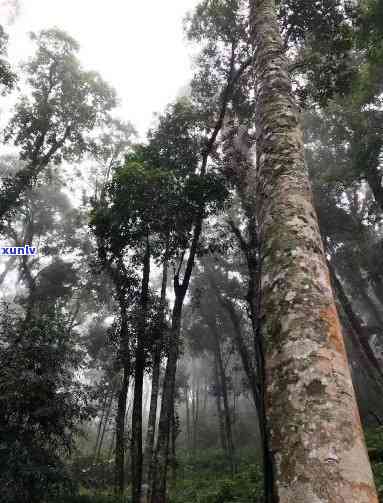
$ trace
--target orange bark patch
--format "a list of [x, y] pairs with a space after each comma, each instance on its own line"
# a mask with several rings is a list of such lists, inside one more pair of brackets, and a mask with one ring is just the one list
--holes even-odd
[[330, 305], [329, 307], [321, 310], [320, 314], [322, 319], [326, 324], [328, 328], [328, 336], [331, 347], [335, 349], [339, 353], [345, 355], [345, 347], [340, 324], [338, 316], [337, 311], [334, 305]]
[[353, 496], [357, 496], [357, 494], [360, 498], [361, 499], [357, 501], [372, 503], [377, 503], [378, 499], [375, 487], [374, 482], [372, 482], [371, 485], [365, 483], [361, 483], [357, 484], [356, 483], [352, 484], [353, 492]]

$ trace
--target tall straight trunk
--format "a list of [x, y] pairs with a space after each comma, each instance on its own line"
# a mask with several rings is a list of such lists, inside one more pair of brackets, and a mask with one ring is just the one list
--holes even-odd
[[96, 439], [94, 456], [95, 462], [97, 459], [98, 447], [101, 437], [101, 431], [105, 416], [106, 416], [107, 408], [108, 397], [108, 393], [106, 392], [102, 402], [102, 411], [97, 430], [97, 435]]
[[170, 332], [170, 338], [171, 344], [169, 345], [168, 356], [164, 379], [161, 408], [160, 417], [158, 427], [158, 436], [155, 454], [155, 471], [153, 475], [153, 480], [151, 493], [152, 503], [166, 503], [167, 499], [166, 493], [167, 481], [167, 472], [169, 461], [169, 440], [173, 409], [175, 389], [175, 380], [179, 350], [179, 344], [182, 310], [184, 296], [176, 293], [176, 298], [174, 304], [172, 315], [172, 324]]
[[221, 395], [222, 384], [221, 383], [218, 368], [218, 363], [217, 354], [215, 351], [214, 356], [214, 372], [215, 392], [218, 421], [220, 440], [222, 449], [226, 454], [227, 449], [226, 440], [224, 419], [222, 410]]
[[195, 456], [196, 455], [197, 445], [197, 434], [199, 418], [199, 381], [198, 379], [196, 388], [193, 390], [192, 395], [192, 423], [193, 427], [192, 434], [192, 445], [193, 455]]
[[166, 293], [168, 274], [168, 258], [166, 254], [163, 266], [159, 313], [159, 332], [158, 337], [154, 344], [151, 392], [150, 405], [143, 463], [143, 476], [142, 491], [144, 501], [149, 501], [153, 470], [153, 456], [157, 414], [160, 375], [161, 355], [163, 344], [163, 332], [165, 319], [166, 299]]
[[[372, 286], [374, 294], [375, 297], [381, 306], [383, 305], [383, 282], [381, 278], [379, 276], [373, 283], [372, 281]], [[380, 314], [379, 318], [380, 324], [382, 320], [382, 316]]]
[[188, 385], [186, 385], [185, 390], [185, 396], [186, 416], [186, 427], [187, 447], [189, 451], [191, 447], [191, 426], [190, 415], [189, 394], [189, 389]]
[[269, 446], [268, 433], [266, 427], [265, 395], [264, 350], [260, 327], [260, 260], [260, 247], [258, 223], [256, 208], [256, 181], [257, 177], [253, 165], [249, 136], [238, 129], [231, 127], [225, 130], [225, 149], [231, 155], [236, 168], [241, 174], [237, 181], [237, 188], [243, 208], [248, 220], [247, 235], [247, 240], [239, 228], [231, 218], [228, 222], [246, 259], [248, 274], [248, 288], [246, 298], [248, 304], [253, 334], [253, 341], [256, 369], [256, 385], [252, 388], [254, 401], [256, 404], [258, 420], [262, 444], [264, 486], [266, 495], [272, 494], [273, 478], [273, 463]]
[[203, 406], [202, 413], [204, 418], [206, 418], [208, 406], [208, 384], [207, 379], [205, 376], [203, 391]]
[[130, 369], [130, 364], [124, 365], [122, 381], [118, 396], [118, 403], [116, 419], [115, 440], [116, 440], [115, 451], [115, 489], [117, 494], [122, 498], [125, 487], [125, 418], [127, 397], [129, 385]]
[[341, 282], [337, 276], [335, 271], [331, 263], [328, 263], [331, 278], [334, 289], [344, 312], [346, 315], [350, 325], [357, 337], [357, 341], [356, 341], [369, 365], [374, 369], [375, 379], [377, 374], [380, 381], [383, 377], [382, 370], [368, 341], [368, 335], [359, 318], [355, 312]]
[[115, 435], [116, 433], [115, 428], [112, 432], [112, 437], [110, 442], [108, 454], [107, 458], [109, 461], [112, 457], [113, 452], [113, 448], [115, 444]]
[[150, 257], [149, 238], [147, 238], [146, 247], [143, 264], [143, 270], [140, 300], [140, 309], [138, 322], [137, 341], [135, 364], [135, 376], [134, 395], [132, 417], [132, 446], [131, 450], [132, 454], [132, 503], [140, 503], [141, 498], [143, 454], [142, 449], [142, 408], [143, 382], [145, 366], [145, 341], [149, 293], [150, 265]]
[[121, 319], [120, 338], [120, 349], [123, 366], [123, 375], [118, 397], [118, 402], [116, 419], [115, 438], [115, 493], [122, 499], [125, 489], [125, 453], [126, 449], [125, 440], [126, 436], [125, 431], [125, 424], [127, 399], [131, 369], [131, 365], [129, 341], [128, 319], [127, 314], [126, 292], [122, 285], [121, 276], [115, 277], [115, 283], [117, 291], [117, 295], [120, 308]]
[[241, 323], [235, 308], [230, 300], [223, 297], [214, 283], [212, 281], [212, 285], [219, 303], [228, 314], [233, 326], [234, 341], [242, 363], [243, 368], [248, 380], [255, 407], [259, 410], [261, 406], [260, 402], [261, 398], [261, 394], [255, 368], [250, 354], [244, 340], [241, 327]]
[[102, 428], [101, 436], [99, 442], [97, 451], [95, 457], [95, 461], [97, 462], [99, 460], [102, 447], [106, 431], [107, 426], [109, 422], [110, 417], [112, 410], [113, 401], [117, 385], [117, 381], [114, 377], [114, 380], [110, 395], [109, 394], [109, 399], [107, 407], [106, 415], [104, 417], [104, 422]]
[[264, 350], [266, 396], [265, 401], [269, 447], [274, 463], [272, 494], [268, 494], [268, 501], [311, 503], [315, 501], [336, 503], [377, 502], [378, 500], [365, 444], [339, 322], [305, 164], [303, 142], [299, 115], [293, 94], [273, 0], [250, 0], [250, 26], [256, 52], [255, 71], [257, 82], [257, 215], [259, 223], [261, 267], [260, 316]]
[[378, 165], [372, 161], [372, 163], [368, 163], [365, 173], [367, 181], [373, 193], [375, 200], [380, 207], [383, 212], [383, 176], [381, 172]]
[[5, 279], [9, 272], [13, 269], [17, 262], [17, 256], [11, 256], [6, 263], [3, 271], [0, 275], [0, 286], [2, 285]]
[[171, 444], [170, 452], [171, 460], [170, 458], [171, 474], [171, 479], [174, 485], [177, 478], [177, 469], [176, 446], [176, 441], [178, 434], [178, 425], [176, 408], [176, 404], [174, 403], [173, 409], [171, 429], [171, 438], [170, 436]]
[[235, 471], [235, 456], [232, 429], [232, 423], [229, 403], [228, 394], [225, 371], [222, 358], [219, 335], [215, 325], [211, 324], [210, 326], [214, 339], [215, 352], [220, 380], [223, 402], [223, 414], [225, 427], [225, 431], [227, 451], [227, 455], [232, 475]]
[[363, 299], [364, 303], [368, 310], [370, 310], [373, 314], [376, 323], [383, 327], [383, 312], [380, 308], [382, 305], [379, 301], [377, 297], [376, 298], [377, 300], [372, 299], [368, 292], [366, 288], [362, 288], [359, 292], [361, 295]]

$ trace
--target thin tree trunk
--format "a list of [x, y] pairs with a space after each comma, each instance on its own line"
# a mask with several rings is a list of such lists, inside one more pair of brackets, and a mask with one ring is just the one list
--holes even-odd
[[116, 419], [115, 440], [116, 440], [115, 455], [115, 469], [116, 467], [115, 476], [116, 477], [115, 486], [116, 494], [122, 498], [125, 490], [125, 418], [127, 397], [129, 385], [130, 367], [125, 365], [123, 371], [123, 375], [118, 397], [118, 403]]
[[274, 456], [273, 491], [267, 495], [267, 501], [311, 503], [315, 501], [334, 503], [374, 502], [378, 501], [365, 445], [339, 321], [332, 291], [306, 167], [300, 121], [289, 76], [273, 0], [250, 0], [251, 13], [250, 22], [251, 34], [256, 51], [257, 105], [257, 215], [259, 224], [261, 251], [261, 301], [259, 314], [264, 345], [267, 426], [269, 435], [269, 452]]
[[121, 315], [120, 342], [121, 357], [123, 364], [123, 375], [121, 385], [118, 396], [118, 402], [116, 419], [115, 438], [116, 442], [115, 453], [115, 492], [122, 499], [125, 488], [125, 453], [126, 449], [125, 434], [125, 427], [126, 407], [131, 367], [127, 310], [125, 294], [125, 290], [122, 286], [121, 277], [119, 276], [115, 284], [118, 292], [118, 297]]
[[154, 342], [153, 359], [152, 380], [150, 406], [144, 456], [143, 461], [143, 477], [142, 492], [144, 501], [149, 503], [150, 499], [150, 489], [152, 482], [154, 441], [155, 437], [157, 414], [159, 389], [161, 358], [163, 343], [163, 333], [165, 320], [166, 298], [166, 292], [168, 276], [168, 259], [166, 251], [163, 267], [159, 314], [159, 330], [158, 339]]
[[343, 310], [346, 315], [350, 325], [357, 337], [357, 342], [365, 356], [365, 358], [370, 366], [374, 369], [374, 379], [378, 373], [378, 378], [380, 381], [383, 377], [382, 370], [368, 341], [368, 335], [359, 318], [354, 311], [350, 301], [340, 281], [337, 276], [332, 264], [328, 262], [329, 269], [333, 286], [337, 296], [341, 304]]
[[101, 430], [105, 415], [106, 415], [106, 409], [108, 398], [108, 393], [105, 393], [105, 395], [103, 398], [102, 407], [102, 411], [98, 426], [94, 453], [94, 457], [95, 461], [97, 460], [98, 446], [100, 441], [101, 435]]
[[142, 448], [142, 405], [143, 383], [145, 364], [145, 344], [149, 291], [150, 267], [150, 251], [148, 237], [147, 240], [143, 266], [142, 285], [141, 290], [140, 307], [135, 364], [135, 375], [134, 396], [132, 418], [132, 447], [131, 451], [132, 465], [132, 503], [140, 503], [141, 498], [142, 478], [143, 453]]
[[107, 461], [111, 460], [113, 452], [113, 448], [115, 444], [115, 436], [116, 432], [115, 428], [112, 432], [112, 437], [110, 443], [108, 455], [107, 459], [109, 460]]
[[17, 258], [16, 256], [11, 256], [6, 263], [3, 271], [0, 276], [0, 286], [2, 285], [5, 279], [9, 272], [13, 269], [16, 264]]
[[381, 172], [378, 168], [378, 165], [372, 161], [372, 163], [367, 163], [367, 168], [365, 172], [367, 181], [373, 193], [375, 200], [380, 207], [383, 212], [383, 176]]
[[186, 385], [185, 390], [185, 396], [186, 416], [186, 423], [187, 443], [187, 448], [189, 452], [191, 448], [191, 425], [190, 416], [189, 395], [189, 389], [188, 385]]
[[158, 436], [155, 454], [155, 471], [153, 475], [153, 481], [151, 495], [152, 503], [166, 503], [167, 498], [166, 494], [167, 478], [167, 472], [169, 460], [169, 443], [170, 427], [172, 416], [175, 388], [175, 378], [179, 353], [179, 343], [181, 320], [182, 308], [184, 295], [176, 295], [172, 316], [172, 325], [170, 333], [171, 344], [169, 345], [168, 356], [164, 380], [160, 416], [158, 428]]
[[116, 380], [114, 377], [114, 380], [111, 391], [107, 408], [107, 412], [104, 419], [104, 423], [102, 429], [101, 437], [98, 446], [98, 450], [96, 454], [95, 459], [96, 463], [99, 460], [102, 447], [105, 435], [108, 422], [111, 414], [114, 396], [116, 389]]
[[[373, 300], [365, 287], [362, 287], [358, 292], [361, 296], [362, 297], [364, 306], [372, 313], [376, 323], [383, 327], [383, 315], [376, 302], [376, 301]], [[377, 301], [379, 302], [378, 298]]]
[[219, 377], [218, 364], [217, 354], [218, 353], [214, 352], [214, 372], [215, 392], [218, 421], [219, 430], [221, 447], [225, 454], [227, 453], [226, 437], [224, 419], [222, 410], [221, 395], [222, 385]]
[[219, 336], [215, 325], [211, 324], [210, 326], [214, 338], [216, 361], [217, 359], [218, 373], [220, 378], [223, 402], [223, 412], [225, 428], [227, 455], [232, 475], [236, 471], [235, 462], [235, 455], [232, 431], [232, 423], [229, 403], [226, 379], [225, 371], [222, 358]]
[[192, 444], [193, 456], [196, 457], [197, 443], [197, 434], [199, 418], [199, 380], [198, 380], [195, 388], [192, 392], [192, 422], [193, 426], [192, 437]]
[[259, 410], [261, 406], [260, 402], [261, 398], [261, 393], [255, 369], [250, 355], [245, 343], [242, 333], [241, 324], [235, 309], [230, 299], [224, 298], [219, 291], [212, 275], [209, 275], [209, 279], [219, 303], [228, 314], [233, 326], [234, 339], [239, 355], [241, 359], [243, 368], [248, 379], [255, 407]]
[[170, 462], [171, 468], [171, 479], [173, 484], [175, 484], [177, 477], [177, 469], [176, 446], [176, 440], [178, 433], [178, 425], [176, 407], [174, 403], [172, 419], [171, 432], [171, 450], [170, 448], [171, 458]]

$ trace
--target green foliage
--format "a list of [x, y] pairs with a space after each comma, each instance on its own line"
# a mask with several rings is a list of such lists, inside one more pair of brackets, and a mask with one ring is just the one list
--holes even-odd
[[180, 458], [180, 478], [171, 491], [171, 503], [188, 503], [192, 501], [198, 503], [251, 503], [260, 502], [262, 497], [262, 477], [260, 468], [255, 463], [251, 454], [243, 452], [239, 463], [237, 472], [232, 478], [228, 473], [227, 459], [221, 451], [204, 449], [204, 451], [198, 451], [195, 458]]
[[91, 494], [87, 495], [83, 494], [82, 495], [72, 496], [67, 497], [59, 500], [55, 503], [130, 503], [130, 498], [127, 496], [122, 499], [116, 495], [110, 494], [101, 495], [95, 494]]
[[382, 426], [377, 428], [371, 428], [366, 431], [365, 435], [367, 447], [370, 453], [374, 451], [379, 455], [376, 458], [372, 463], [373, 472], [374, 474], [375, 482], [379, 495], [381, 501], [383, 501], [383, 430]]
[[85, 148], [84, 134], [90, 131], [107, 117], [107, 113], [115, 106], [115, 92], [101, 78], [97, 73], [82, 69], [76, 55], [79, 48], [77, 42], [60, 29], [50, 29], [31, 36], [37, 45], [37, 52], [30, 62], [25, 65], [27, 80], [32, 92], [31, 98], [26, 96], [22, 97], [16, 107], [16, 112], [9, 125], [6, 136], [7, 140], [13, 138], [15, 145], [20, 145], [23, 159], [34, 162], [42, 159], [53, 152], [55, 146], [59, 145], [61, 150], [54, 150], [54, 162], [60, 162], [62, 158], [69, 159], [75, 154], [82, 154]]
[[219, 118], [224, 100], [233, 108], [244, 123], [251, 123], [254, 111], [253, 90], [253, 82], [250, 62], [254, 51], [250, 41], [248, 25], [248, 7], [247, 2], [240, 0], [205, 0], [200, 2], [192, 13], [185, 19], [185, 29], [188, 39], [199, 44], [201, 49], [196, 59], [196, 70], [191, 83], [191, 95], [206, 130], [211, 131]]
[[0, 475], [0, 482], [3, 488], [1, 496], [8, 503], [31, 503], [47, 501], [64, 493], [73, 491], [74, 487], [63, 459], [73, 449], [74, 435], [80, 424], [89, 418], [90, 409], [84, 387], [75, 379], [74, 372], [78, 369], [82, 354], [74, 349], [74, 341], [61, 316], [56, 311], [40, 312], [37, 318], [30, 316], [28, 323], [18, 315], [5, 306], [1, 315], [0, 366], [0, 464], [2, 468]]
[[356, 74], [356, 64], [352, 52], [353, 46], [352, 9], [341, 0], [326, 0], [319, 2], [311, 2], [304, 0], [278, 0], [279, 17], [286, 46], [290, 51], [292, 55], [296, 54], [295, 61], [299, 73], [304, 76], [304, 80], [296, 79], [297, 93], [304, 105], [308, 99], [324, 106], [336, 95], [346, 95], [350, 90], [352, 82]]
[[111, 181], [106, 187], [102, 204], [96, 203], [91, 216], [91, 223], [96, 235], [104, 241], [106, 251], [116, 258], [125, 248], [138, 249], [146, 237], [150, 235], [152, 256], [161, 257], [168, 242], [171, 255], [178, 250], [187, 248], [191, 230], [202, 209], [206, 217], [222, 209], [227, 192], [222, 176], [212, 171], [202, 177], [198, 171], [198, 162], [202, 146], [198, 120], [189, 101], [181, 100], [170, 107], [160, 119], [157, 129], [150, 132], [148, 145], [136, 145], [131, 153], [127, 155], [124, 165], [117, 168]]
[[114, 460], [103, 457], [97, 461], [95, 461], [93, 453], [92, 455], [86, 456], [81, 456], [81, 455], [73, 457], [69, 466], [71, 476], [75, 483], [85, 491], [101, 493], [100, 492], [109, 490], [113, 486], [115, 477], [114, 468]]
[[2, 25], [0, 25], [0, 93], [3, 95], [12, 90], [15, 84], [16, 80], [16, 75], [11, 69], [9, 64], [6, 59], [7, 53], [8, 36], [3, 29]]

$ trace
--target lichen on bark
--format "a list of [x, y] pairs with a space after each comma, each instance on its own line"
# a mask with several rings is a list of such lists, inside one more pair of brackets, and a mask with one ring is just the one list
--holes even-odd
[[257, 82], [257, 125], [256, 198], [261, 247], [261, 330], [265, 353], [265, 403], [269, 435], [269, 445], [274, 461], [274, 499], [280, 503], [357, 503], [378, 501], [365, 445], [339, 322], [332, 291], [305, 162], [300, 117], [295, 103], [278, 25], [273, 0], [250, 0], [250, 27], [256, 51], [255, 71]]

